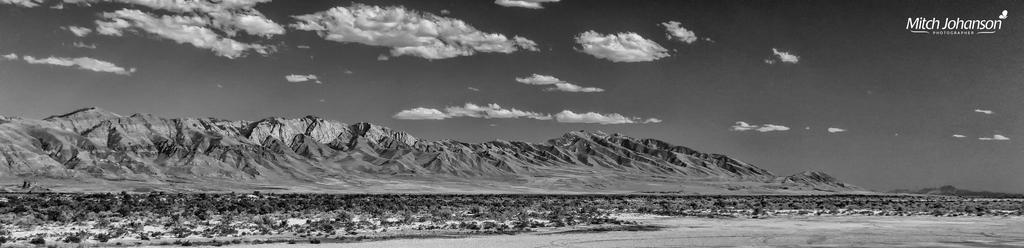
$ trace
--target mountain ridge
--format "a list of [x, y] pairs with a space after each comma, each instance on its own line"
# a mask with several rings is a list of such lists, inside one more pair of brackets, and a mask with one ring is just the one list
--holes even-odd
[[957, 187], [950, 185], [944, 185], [944, 186], [932, 188], [923, 188], [918, 190], [898, 189], [889, 191], [889, 193], [917, 194], [936, 195], [941, 195], [965, 197], [976, 198], [1024, 198], [1024, 194], [1018, 193], [990, 192], [992, 191], [977, 191], [957, 188]]
[[446, 139], [434, 141], [420, 139], [408, 133], [365, 122], [349, 124], [313, 116], [294, 118], [269, 117], [254, 121], [236, 121], [213, 118], [166, 118], [145, 114], [119, 115], [94, 106], [38, 120], [8, 117], [0, 126], [0, 150], [0, 177], [62, 182], [58, 179], [106, 184], [139, 184], [146, 188], [187, 187], [170, 182], [214, 183], [227, 188], [250, 188], [254, 185], [329, 191], [340, 190], [356, 191], [368, 184], [380, 185], [395, 182], [412, 191], [461, 191], [463, 184], [501, 192], [506, 188], [531, 192], [548, 190], [576, 192], [624, 191], [675, 188], [698, 189], [695, 191], [786, 192], [793, 188], [808, 191], [835, 192], [861, 190], [821, 172], [780, 177], [764, 169], [721, 154], [705, 153], [659, 140], [584, 130], [567, 132], [561, 136], [539, 143], [497, 140], [478, 143], [469, 143]]

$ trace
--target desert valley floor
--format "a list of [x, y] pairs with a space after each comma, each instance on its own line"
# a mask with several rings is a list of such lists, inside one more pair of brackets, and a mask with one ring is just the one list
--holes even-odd
[[247, 246], [266, 247], [296, 246], [353, 247], [732, 247], [736, 246], [829, 247], [1024, 247], [1024, 200], [1017, 198], [973, 198], [901, 194], [891, 195], [716, 195], [638, 194], [272, 194], [259, 192], [216, 194], [186, 193], [124, 193], [9, 193], [0, 195], [0, 245], [7, 247]]
[[[374, 242], [312, 245], [304, 244], [296, 247], [475, 247], [534, 247], [538, 248], [575, 247], [800, 247], [1024, 247], [1024, 217], [966, 217], [954, 218], [927, 216], [905, 217], [789, 217], [762, 219], [741, 218], [733, 219], [717, 219], [686, 217], [671, 217], [650, 215], [631, 218], [655, 227], [648, 230], [596, 231], [589, 229], [578, 229], [514, 235], [494, 235], [458, 238], [407, 239]], [[280, 244], [263, 244], [255, 247], [275, 247]]]

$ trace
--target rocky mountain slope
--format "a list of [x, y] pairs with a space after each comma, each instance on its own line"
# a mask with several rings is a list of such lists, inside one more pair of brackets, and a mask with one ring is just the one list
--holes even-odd
[[500, 140], [474, 144], [450, 140], [431, 141], [419, 139], [403, 132], [368, 123], [347, 124], [311, 116], [296, 119], [268, 118], [256, 121], [234, 121], [211, 118], [165, 118], [144, 114], [123, 116], [97, 108], [88, 108], [39, 120], [0, 116], [0, 177], [22, 184], [20, 180], [38, 182], [58, 190], [179, 190], [214, 191], [260, 189], [296, 191], [394, 192], [399, 191], [428, 192], [625, 192], [645, 190], [676, 190], [701, 193], [711, 192], [770, 193], [789, 191], [840, 191], [859, 190], [854, 186], [841, 183], [821, 172], [808, 172], [781, 178], [766, 170], [724, 155], [703, 153], [654, 139], [641, 139], [595, 131], [573, 131], [542, 144]]

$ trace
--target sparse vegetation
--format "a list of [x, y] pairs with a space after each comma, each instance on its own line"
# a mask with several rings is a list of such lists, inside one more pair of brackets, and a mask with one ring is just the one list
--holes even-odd
[[[319, 243], [326, 239], [335, 242], [355, 242], [407, 235], [486, 234], [503, 234], [534, 231], [538, 228], [555, 228], [573, 226], [605, 226], [607, 230], [619, 230], [614, 226], [641, 226], [643, 224], [617, 218], [619, 214], [635, 213], [672, 216], [721, 217], [767, 217], [785, 215], [871, 215], [894, 216], [921, 215], [950, 216], [993, 216], [1022, 215], [1024, 203], [1021, 199], [976, 199], [952, 197], [839, 195], [825, 196], [691, 196], [656, 194], [621, 195], [464, 195], [376, 194], [354, 195], [319, 194], [171, 194], [158, 192], [146, 194], [90, 194], [44, 193], [0, 195], [0, 242], [21, 242], [45, 245], [47, 240], [65, 244], [119, 242], [130, 244], [143, 241], [151, 244], [198, 245], [254, 244], [268, 242]], [[47, 227], [45, 232], [38, 232], [40, 227]]]

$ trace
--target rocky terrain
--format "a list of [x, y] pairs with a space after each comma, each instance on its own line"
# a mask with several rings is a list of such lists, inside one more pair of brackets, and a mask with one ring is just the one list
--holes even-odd
[[449, 140], [432, 141], [419, 139], [407, 133], [368, 123], [349, 124], [310, 116], [295, 119], [269, 118], [256, 121], [236, 121], [211, 118], [164, 118], [147, 114], [120, 115], [97, 108], [85, 108], [67, 114], [52, 116], [41, 120], [0, 116], [0, 178], [4, 179], [6, 190], [103, 191], [228, 191], [241, 190], [343, 192], [609, 192], [672, 191], [686, 193], [774, 193], [847, 192], [861, 190], [821, 172], [805, 172], [790, 176], [777, 176], [766, 170], [724, 155], [705, 153], [653, 139], [643, 139], [594, 131], [573, 131], [543, 143], [498, 140], [475, 144]]

